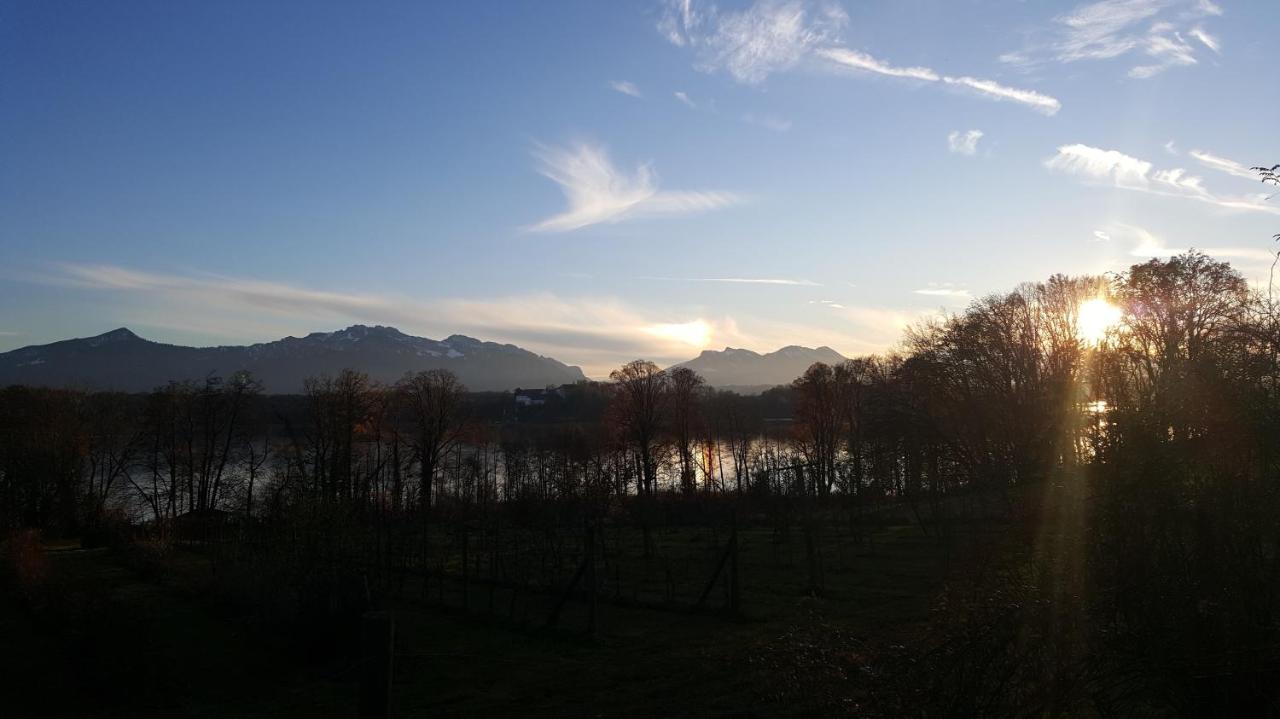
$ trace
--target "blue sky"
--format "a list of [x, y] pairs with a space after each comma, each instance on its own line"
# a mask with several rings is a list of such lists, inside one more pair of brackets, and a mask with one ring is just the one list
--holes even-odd
[[707, 348], [826, 344], [849, 355], [890, 348], [907, 322], [1028, 279], [1119, 270], [1135, 260], [1195, 246], [1230, 261], [1251, 277], [1264, 278], [1280, 206], [1243, 168], [1280, 161], [1275, 124], [1280, 98], [1271, 39], [1280, 27], [1280, 2], [1117, 0], [1096, 3], [853, 1], [470, 3], [9, 2], [0, 3], [0, 351], [125, 326], [153, 340], [200, 344], [246, 343], [365, 322], [438, 338], [455, 332], [518, 344], [600, 374], [637, 355], [673, 363]]

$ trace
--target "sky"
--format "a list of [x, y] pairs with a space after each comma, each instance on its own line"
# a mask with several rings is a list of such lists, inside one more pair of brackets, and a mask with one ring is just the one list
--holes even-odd
[[726, 345], [768, 352], [786, 345], [829, 346], [849, 356], [892, 349], [911, 322], [1053, 274], [1099, 274], [1193, 247], [1230, 262], [1252, 279], [1266, 280], [1280, 205], [1246, 168], [1280, 162], [1280, 92], [1273, 39], [1280, 26], [1280, 1], [1112, 0], [1090, 3], [969, 0], [674, 2], [340, 3], [1, 0], [0, 5], [0, 351], [126, 327], [149, 339], [184, 344], [242, 344], [366, 323], [435, 338], [457, 333], [519, 345], [601, 375], [637, 356], [668, 365]]

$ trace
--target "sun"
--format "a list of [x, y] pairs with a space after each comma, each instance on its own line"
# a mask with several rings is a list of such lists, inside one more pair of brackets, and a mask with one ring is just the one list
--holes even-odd
[[709, 344], [711, 337], [711, 326], [701, 319], [679, 324], [658, 324], [646, 328], [648, 332], [662, 338], [689, 345], [696, 348], [703, 348]]
[[1082, 302], [1078, 309], [1077, 324], [1077, 335], [1081, 342], [1091, 346], [1099, 344], [1106, 336], [1109, 330], [1119, 322], [1123, 314], [1120, 308], [1104, 299], [1096, 298]]

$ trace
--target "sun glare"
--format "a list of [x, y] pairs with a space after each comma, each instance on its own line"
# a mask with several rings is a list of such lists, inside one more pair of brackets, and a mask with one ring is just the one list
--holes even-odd
[[663, 338], [683, 343], [698, 348], [704, 348], [711, 340], [711, 326], [703, 320], [696, 320], [691, 322], [676, 324], [661, 324], [652, 326], [647, 329], [650, 333]]
[[1079, 307], [1077, 321], [1077, 334], [1080, 340], [1089, 345], [1095, 345], [1101, 342], [1106, 336], [1108, 331], [1118, 323], [1122, 316], [1120, 308], [1101, 298], [1095, 298], [1082, 303]]

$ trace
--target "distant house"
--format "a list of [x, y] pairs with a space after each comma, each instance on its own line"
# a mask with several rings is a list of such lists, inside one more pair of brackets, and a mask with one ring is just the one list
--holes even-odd
[[516, 404], [521, 407], [538, 406], [545, 405], [556, 391], [543, 389], [523, 389], [517, 388], [514, 393], [514, 399]]

